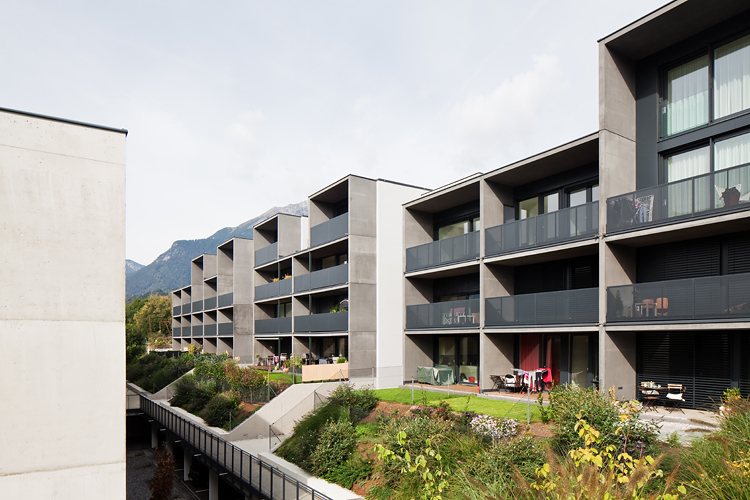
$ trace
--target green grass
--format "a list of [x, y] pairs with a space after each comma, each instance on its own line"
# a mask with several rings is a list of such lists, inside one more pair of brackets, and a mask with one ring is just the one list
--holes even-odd
[[[472, 411], [476, 413], [490, 415], [503, 418], [512, 418], [525, 422], [527, 411], [526, 398], [517, 402], [501, 401], [479, 398], [473, 395], [463, 396], [451, 394], [449, 398], [447, 393], [433, 392], [414, 389], [414, 404], [419, 405], [426, 403], [430, 405], [436, 404], [441, 400], [447, 400], [454, 411]], [[412, 391], [408, 389], [380, 389], [374, 391], [380, 400], [412, 405]], [[534, 404], [536, 398], [531, 398], [530, 418], [531, 422], [541, 422], [541, 417], [538, 407]]]
[[[292, 385], [292, 374], [288, 373], [270, 373], [270, 381], [276, 381], [285, 382]], [[295, 383], [302, 383], [302, 377], [297, 374]]]

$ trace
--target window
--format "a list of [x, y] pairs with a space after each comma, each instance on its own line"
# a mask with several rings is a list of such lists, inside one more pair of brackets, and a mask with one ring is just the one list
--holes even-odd
[[587, 185], [580, 185], [570, 189], [567, 192], [568, 207], [573, 207], [596, 201], [599, 199], [599, 185], [591, 183]]
[[709, 146], [678, 154], [667, 157], [666, 164], [666, 169], [667, 173], [666, 178], [668, 183], [704, 174], [710, 172], [709, 155]]
[[550, 213], [559, 210], [559, 193], [553, 193], [543, 196], [543, 201], [544, 213]]
[[[667, 70], [661, 108], [661, 137], [667, 137], [708, 124], [713, 119], [720, 119], [750, 109], [750, 34], [715, 48], [701, 56]], [[708, 84], [713, 73], [713, 88]], [[712, 101], [713, 109], [708, 108]]]
[[535, 197], [519, 202], [519, 211], [518, 218], [519, 220], [528, 218], [533, 217], [539, 215], [539, 202], [538, 197]]

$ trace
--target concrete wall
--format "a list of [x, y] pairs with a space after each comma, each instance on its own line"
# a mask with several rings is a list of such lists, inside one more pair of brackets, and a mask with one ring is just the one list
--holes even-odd
[[404, 235], [402, 223], [404, 215], [403, 204], [425, 192], [420, 189], [381, 181], [377, 183], [377, 329], [376, 361], [377, 369], [376, 387], [380, 388], [385, 387], [394, 387], [403, 382], [403, 335], [405, 310], [404, 304], [403, 272], [404, 268], [403, 255]]
[[[10, 346], [0, 367], [0, 380], [11, 381], [0, 388], [2, 436], [0, 446], [0, 491], [4, 499], [52, 498], [59, 499], [125, 499], [125, 354], [124, 350], [125, 260], [125, 133], [0, 111], [0, 262], [6, 263], [0, 295], [0, 344]], [[54, 412], [40, 411], [38, 400]]]
[[514, 338], [514, 334], [488, 334], [480, 333], [480, 388], [487, 391], [493, 387], [493, 383], [490, 377], [492, 375], [503, 375], [512, 373], [515, 347]]
[[278, 225], [278, 253], [279, 257], [288, 256], [300, 250], [300, 246], [302, 239], [300, 217], [284, 214], [277, 215]]

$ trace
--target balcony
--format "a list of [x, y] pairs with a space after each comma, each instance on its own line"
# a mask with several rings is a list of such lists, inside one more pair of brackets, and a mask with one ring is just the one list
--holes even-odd
[[750, 209], [750, 165], [743, 165], [666, 184], [636, 191], [607, 199], [607, 233], [625, 232], [653, 226], [709, 217], [725, 212], [738, 211]]
[[203, 301], [201, 300], [199, 301], [194, 301], [192, 304], [192, 312], [194, 313], [202, 311], [203, 307]]
[[409, 248], [406, 251], [406, 271], [408, 272], [467, 261], [473, 260], [479, 257], [480, 233], [476, 231], [470, 233]]
[[490, 256], [506, 254], [520, 251], [590, 238], [594, 237], [598, 233], [599, 217], [599, 205], [598, 201], [541, 215], [507, 223], [487, 229], [485, 233], [485, 255]]
[[209, 336], [213, 337], [217, 335], [217, 325], [215, 324], [208, 324], [204, 325], [204, 336]]
[[292, 333], [292, 317], [280, 317], [278, 318], [274, 318], [255, 320], [254, 325], [254, 332], [256, 335], [263, 334], [267, 334]]
[[219, 323], [218, 326], [218, 335], [221, 336], [232, 336], [233, 334], [233, 325], [232, 321], [227, 323]]
[[278, 259], [278, 243], [274, 243], [255, 251], [255, 266], [257, 267], [274, 261]]
[[750, 316], [750, 273], [686, 279], [607, 287], [607, 322], [670, 322], [690, 320], [724, 320], [747, 321]]
[[180, 337], [181, 335], [181, 327], [174, 327], [173, 330], [172, 337]]
[[219, 308], [232, 306], [233, 304], [233, 293], [227, 293], [229, 294], [225, 294], [218, 296], [218, 306]]
[[294, 289], [295, 293], [325, 288], [338, 285], [346, 284], [348, 281], [348, 264], [343, 264], [295, 277], [294, 282]]
[[255, 287], [255, 300], [257, 301], [275, 297], [279, 297], [293, 294], [292, 293], [292, 279], [289, 278], [265, 284]]
[[188, 314], [191, 312], [191, 303], [184, 303], [182, 306], [182, 313], [183, 315]]
[[173, 307], [173, 316], [179, 316], [181, 313], [181, 306], [177, 306]]
[[342, 238], [348, 234], [348, 219], [349, 213], [343, 214], [311, 228], [311, 247], [315, 247], [323, 244], [332, 241]]
[[295, 316], [294, 321], [294, 329], [295, 333], [313, 332], [346, 332], [348, 329], [348, 312], [340, 312], [336, 313], [329, 313]]
[[514, 327], [567, 324], [596, 324], [598, 320], [598, 288], [569, 290], [489, 298], [485, 302], [485, 327]]
[[480, 303], [479, 299], [463, 300], [406, 306], [406, 330], [430, 329], [456, 329], [479, 328]]
[[198, 337], [202, 336], [202, 325], [198, 325], [196, 326], [192, 326], [191, 328], [193, 337]]
[[209, 298], [204, 299], [204, 310], [208, 310], [215, 309], [217, 304], [217, 297], [213, 297]]

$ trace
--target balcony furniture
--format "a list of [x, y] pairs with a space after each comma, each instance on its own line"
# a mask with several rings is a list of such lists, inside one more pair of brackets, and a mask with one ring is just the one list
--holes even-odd
[[668, 316], [668, 309], [669, 303], [668, 298], [664, 297], [656, 298], [655, 311], [655, 316]]
[[449, 325], [453, 323], [453, 317], [451, 312], [448, 312], [443, 315], [443, 324], [445, 325]]
[[496, 375], [490, 375], [490, 379], [492, 380], [493, 384], [493, 385], [490, 390], [491, 391], [496, 390], [498, 391], [505, 386], [504, 383], [504, 379], [502, 376]]
[[453, 370], [450, 366], [438, 365], [432, 367], [428, 367], [418, 366], [417, 373], [418, 371], [418, 382], [433, 385], [452, 385], [456, 383], [455, 376]]
[[680, 406], [685, 402], [684, 397], [685, 387], [681, 384], [668, 384], [668, 391], [666, 395], [667, 402], [670, 403], [671, 408], [670, 413], [676, 409], [678, 409], [684, 414], [684, 410]]
[[719, 186], [715, 186], [718, 198], [722, 200], [725, 207], [730, 206], [735, 206], [750, 201], [750, 192], [742, 196], [741, 194], [742, 183], [726, 188]]
[[660, 398], [660, 393], [664, 388], [651, 382], [643, 382], [639, 389], [641, 396], [641, 400], [645, 411], [656, 411], [655, 407]]
[[455, 319], [455, 323], [458, 324], [462, 323], [466, 324], [466, 320], [465, 307], [461, 307], [463, 308], [454, 308], [453, 312]]
[[406, 306], [406, 329], [410, 330], [423, 329], [473, 328], [478, 327], [478, 322], [471, 322], [466, 318], [473, 317], [473, 313], [479, 313], [479, 299], [463, 300], [440, 302]]
[[651, 316], [655, 309], [655, 303], [654, 299], [644, 299], [643, 301], [635, 304], [637, 314], [642, 317], [647, 317]]
[[648, 195], [634, 199], [634, 214], [636, 222], [641, 223], [652, 222], [653, 216], [654, 195]]

